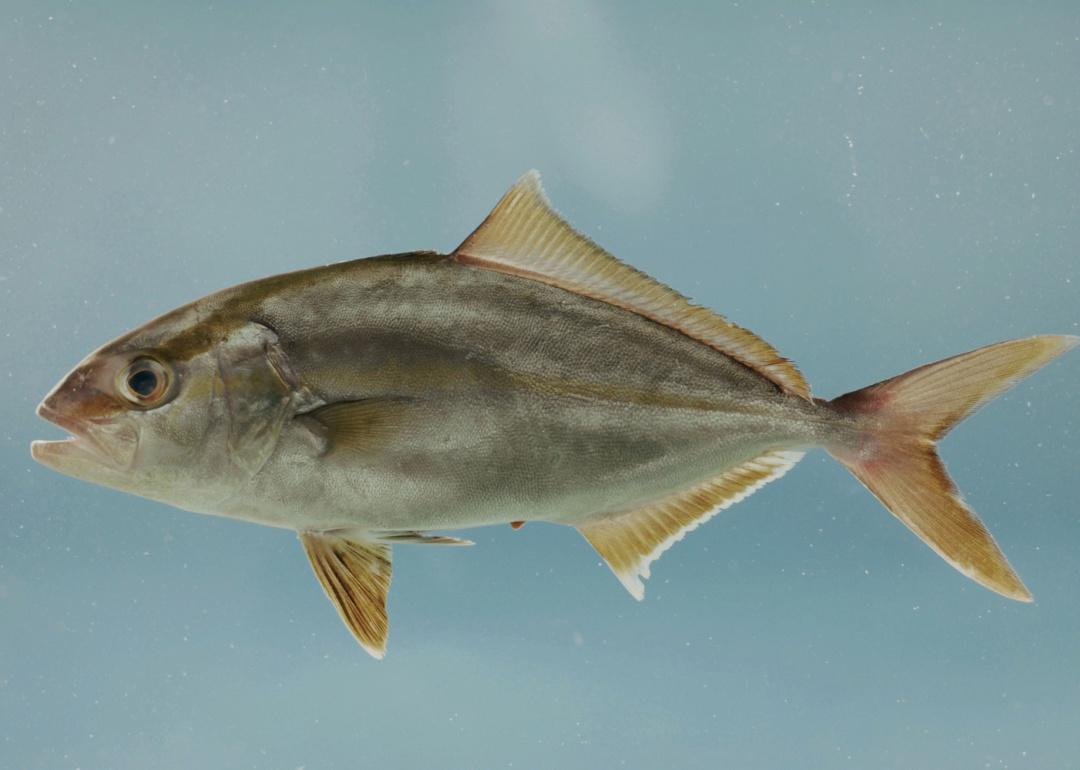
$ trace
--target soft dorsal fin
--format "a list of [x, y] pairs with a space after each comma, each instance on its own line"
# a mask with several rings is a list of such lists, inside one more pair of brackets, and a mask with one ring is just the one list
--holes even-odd
[[786, 392], [810, 400], [810, 388], [797, 368], [765, 341], [706, 308], [694, 304], [674, 290], [622, 262], [573, 229], [551, 207], [541, 187], [538, 171], [527, 172], [506, 194], [480, 226], [452, 254], [457, 261], [527, 277], [624, 308], [683, 333], [718, 350], [763, 375]]
[[329, 598], [337, 609], [343, 621], [363, 648], [375, 658], [382, 659], [385, 654], [388, 631], [386, 600], [391, 578], [391, 550], [389, 545], [326, 533], [301, 532], [300, 537], [315, 573]]
[[722, 473], [695, 486], [638, 509], [622, 513], [577, 528], [601, 556], [634, 598], [641, 600], [644, 596], [643, 579], [650, 577], [650, 564], [687, 533], [706, 521], [718, 512], [744, 499], [767, 483], [780, 477], [798, 462], [804, 453], [793, 451], [771, 451]]

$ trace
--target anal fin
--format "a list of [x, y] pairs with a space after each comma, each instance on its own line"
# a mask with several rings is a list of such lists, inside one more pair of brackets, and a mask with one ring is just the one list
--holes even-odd
[[624, 512], [578, 527], [579, 531], [601, 556], [634, 598], [644, 599], [644, 580], [650, 576], [650, 564], [687, 533], [706, 521], [718, 512], [744, 499], [769, 482], [783, 475], [802, 458], [802, 451], [769, 451], [758, 457], [728, 469], [716, 476], [680, 492], [637, 509]]
[[386, 601], [391, 579], [391, 550], [389, 545], [346, 537], [329, 533], [301, 532], [299, 536], [314, 570], [328, 597], [337, 609], [343, 621], [363, 648], [376, 659], [384, 658], [388, 633], [388, 621]]

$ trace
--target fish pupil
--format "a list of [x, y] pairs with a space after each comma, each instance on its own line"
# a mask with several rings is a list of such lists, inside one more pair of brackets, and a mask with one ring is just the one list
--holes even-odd
[[158, 376], [153, 371], [147, 370], [141, 370], [131, 374], [128, 379], [128, 385], [132, 392], [140, 396], [145, 397], [149, 396], [154, 393], [158, 386]]

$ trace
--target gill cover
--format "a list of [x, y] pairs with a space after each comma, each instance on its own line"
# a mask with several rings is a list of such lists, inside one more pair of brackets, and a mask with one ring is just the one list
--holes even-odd
[[283, 425], [294, 414], [296, 401], [302, 389], [273, 330], [263, 324], [252, 322], [233, 331], [225, 344], [216, 349], [218, 372], [215, 395], [223, 405], [228, 423], [227, 446], [231, 460], [250, 476], [261, 469], [273, 451]]

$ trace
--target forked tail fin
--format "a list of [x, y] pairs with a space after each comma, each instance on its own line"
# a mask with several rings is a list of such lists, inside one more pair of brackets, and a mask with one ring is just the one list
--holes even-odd
[[958, 570], [988, 588], [1010, 598], [1031, 602], [1031, 595], [975, 514], [965, 505], [936, 452], [935, 445], [957, 422], [1060, 354], [1080, 343], [1080, 337], [1048, 335], [997, 343], [925, 366], [832, 400], [832, 406], [852, 421], [828, 449], [900, 520]]

